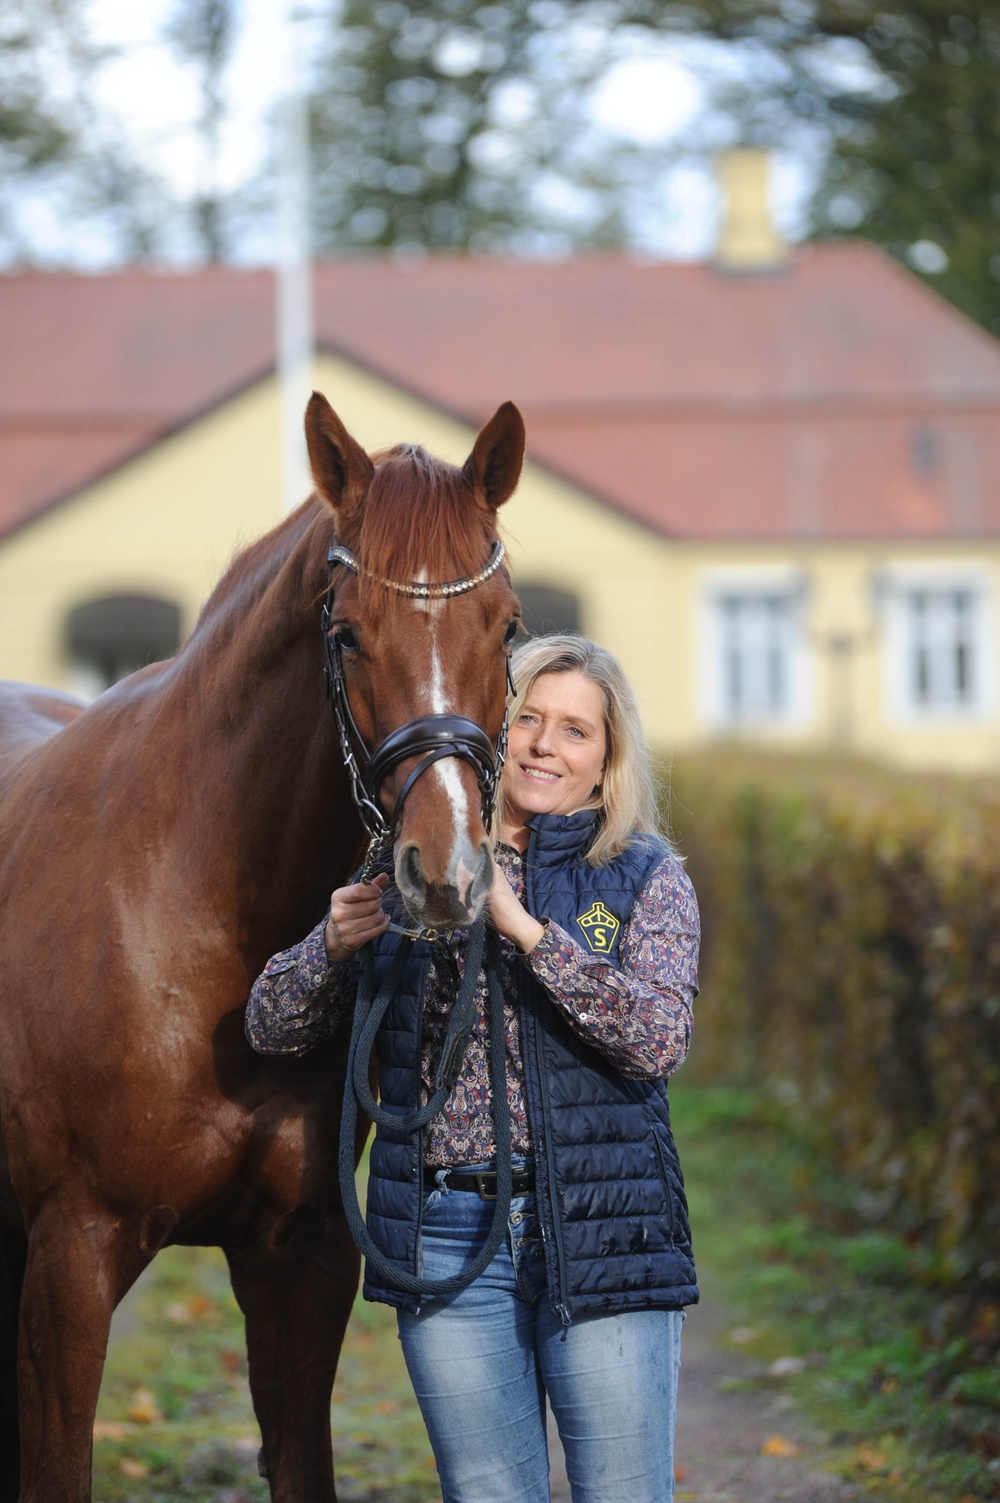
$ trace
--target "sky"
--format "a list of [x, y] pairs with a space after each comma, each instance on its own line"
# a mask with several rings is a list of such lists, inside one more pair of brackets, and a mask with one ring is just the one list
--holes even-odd
[[[203, 157], [195, 126], [200, 100], [194, 70], [183, 66], [161, 39], [171, 0], [90, 0], [88, 15], [93, 39], [119, 51], [99, 73], [100, 101], [110, 109], [137, 150], [181, 196], [187, 196], [202, 175]], [[612, 65], [593, 97], [593, 117], [604, 130], [648, 144], [667, 142], [693, 130], [706, 103], [697, 54], [678, 40], [648, 39]], [[268, 149], [269, 112], [294, 76], [286, 0], [243, 0], [238, 44], [227, 77], [228, 113], [218, 167], [222, 188], [234, 188], [252, 176]], [[681, 164], [671, 172], [657, 201], [651, 203], [642, 225], [643, 248], [654, 254], [692, 260], [709, 254], [716, 235], [719, 213], [718, 191], [709, 161]], [[798, 235], [807, 178], [802, 162], [793, 154], [777, 154], [772, 165], [772, 200], [778, 226], [793, 239]], [[57, 254], [64, 228], [42, 201], [34, 211], [34, 229]], [[108, 253], [99, 238], [84, 242], [77, 229], [74, 258], [99, 265]], [[240, 260], [266, 261], [271, 253], [267, 244], [248, 237], [239, 249]]]

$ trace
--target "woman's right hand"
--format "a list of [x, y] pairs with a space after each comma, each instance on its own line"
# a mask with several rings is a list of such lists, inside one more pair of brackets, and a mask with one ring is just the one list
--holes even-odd
[[378, 873], [371, 883], [357, 883], [337, 889], [331, 895], [330, 914], [324, 930], [324, 942], [328, 958], [331, 962], [345, 960], [366, 943], [384, 932], [390, 921], [381, 908], [381, 898], [389, 882], [388, 873]]

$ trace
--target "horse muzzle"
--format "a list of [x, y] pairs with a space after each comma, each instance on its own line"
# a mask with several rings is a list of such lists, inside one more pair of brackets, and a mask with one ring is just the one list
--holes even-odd
[[479, 917], [493, 882], [494, 864], [490, 845], [484, 840], [476, 850], [465, 838], [456, 843], [444, 872], [438, 875], [426, 871], [418, 842], [412, 840], [401, 844], [396, 856], [395, 871], [396, 885], [411, 916], [417, 923], [427, 928], [468, 927]]

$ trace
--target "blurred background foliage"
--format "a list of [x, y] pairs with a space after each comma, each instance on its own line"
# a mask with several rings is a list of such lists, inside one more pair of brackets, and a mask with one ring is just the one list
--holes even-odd
[[861, 766], [746, 758], [679, 761], [673, 772], [674, 818], [702, 904], [706, 947], [697, 1042], [690, 1067], [699, 1080], [760, 1088], [783, 1107], [845, 1175], [856, 1225], [900, 1235], [924, 1249], [941, 1281], [972, 1291], [1000, 1286], [1000, 869], [1000, 783], [899, 774]]
[[[994, 145], [1000, 130], [1000, 4], [917, 0], [897, 4], [852, 0], [707, 0], [690, 4], [661, 0], [337, 0], [318, 0], [303, 16], [299, 37], [311, 115], [314, 247], [323, 256], [363, 249], [445, 249], [539, 255], [641, 245], [651, 202], [671, 167], [705, 163], [721, 146], [747, 141], [793, 153], [811, 184], [801, 230], [805, 235], [861, 235], [882, 245], [984, 326], [1000, 333], [1000, 170]], [[162, 37], [197, 82], [203, 167], [200, 181], [186, 196], [169, 187], [117, 127], [91, 86], [108, 56], [87, 43], [87, 0], [10, 0], [0, 23], [0, 145], [5, 168], [0, 204], [0, 253], [6, 261], [29, 261], [38, 253], [30, 222], [12, 212], [24, 183], [44, 179], [73, 211], [102, 226], [113, 260], [245, 258], [248, 226], [266, 222], [278, 156], [260, 173], [234, 186], [219, 177], [219, 143], [231, 107], [230, 66], [243, 18], [238, 0], [175, 0]], [[593, 105], [600, 87], [622, 57], [662, 53], [671, 46], [702, 87], [703, 105], [683, 129], [642, 138], [599, 121]]]

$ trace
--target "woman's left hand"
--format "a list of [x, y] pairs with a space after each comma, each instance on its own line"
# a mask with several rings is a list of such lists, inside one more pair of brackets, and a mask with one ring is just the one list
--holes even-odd
[[524, 953], [531, 951], [545, 933], [544, 926], [528, 913], [515, 896], [505, 875], [499, 866], [495, 864], [493, 885], [489, 897], [490, 913], [494, 924], [499, 933], [509, 939]]

